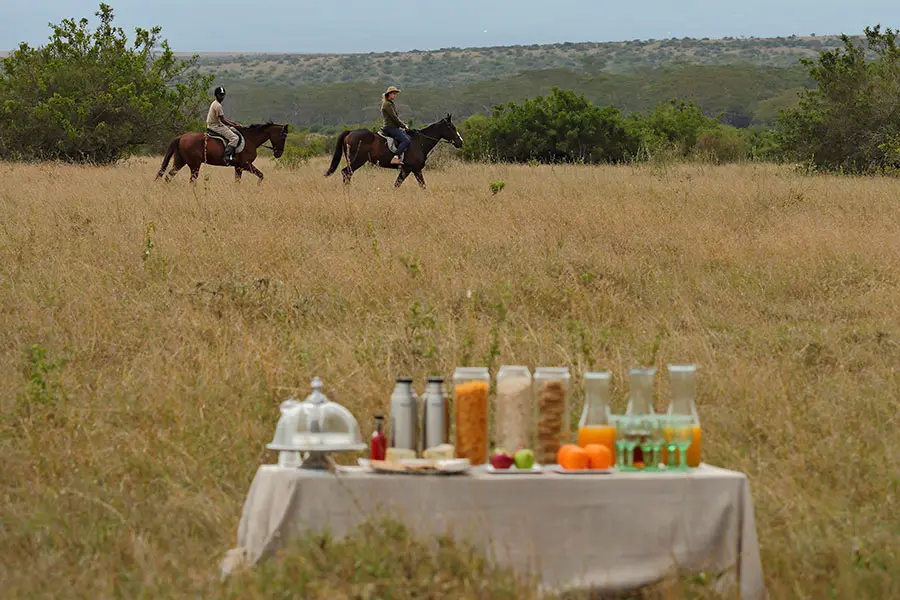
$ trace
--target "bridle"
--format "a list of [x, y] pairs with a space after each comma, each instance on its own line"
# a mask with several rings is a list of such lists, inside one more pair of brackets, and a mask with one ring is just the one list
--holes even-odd
[[[421, 130], [414, 130], [415, 133], [420, 136], [425, 138], [436, 142], [435, 148], [442, 142], [451, 143], [453, 142], [443, 137], [434, 137], [426, 134]], [[435, 149], [433, 148], [432, 151]]]
[[[260, 148], [264, 148], [272, 150], [274, 154], [275, 150], [272, 145], [267, 145], [264, 143], [259, 146]], [[287, 136], [285, 133], [284, 137], [286, 141]], [[284, 131], [283, 126], [282, 127], [282, 131]]]

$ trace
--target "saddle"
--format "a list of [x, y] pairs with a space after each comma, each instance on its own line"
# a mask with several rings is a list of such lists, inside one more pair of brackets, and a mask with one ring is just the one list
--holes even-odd
[[397, 150], [397, 144], [396, 140], [387, 134], [382, 130], [380, 130], [375, 133], [386, 141], [388, 148], [392, 154], [396, 154]]
[[[243, 136], [238, 130], [234, 128], [230, 128], [238, 137], [238, 143], [235, 149], [235, 155], [243, 151], [245, 145], [245, 141]], [[214, 139], [218, 140], [222, 142], [223, 146], [227, 146], [228, 141], [219, 134], [211, 130], [207, 129], [206, 134], [209, 139]]]

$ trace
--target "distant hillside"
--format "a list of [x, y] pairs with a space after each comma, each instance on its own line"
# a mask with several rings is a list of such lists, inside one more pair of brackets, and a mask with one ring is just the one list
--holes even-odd
[[[547, 93], [553, 86], [582, 92], [594, 102], [603, 105], [613, 104], [626, 112], [641, 111], [673, 98], [692, 100], [711, 116], [726, 112], [724, 120], [738, 126], [772, 121], [779, 109], [794, 102], [798, 90], [811, 83], [805, 69], [765, 67], [746, 65], [724, 66], [682, 66], [643, 69], [629, 74], [590, 74], [566, 69], [555, 69], [525, 72], [502, 78], [446, 87], [423, 86], [406, 88], [398, 102], [402, 114], [418, 123], [431, 122], [449, 111], [460, 119], [476, 113], [490, 113], [495, 105]], [[229, 90], [228, 111], [242, 120], [273, 120], [305, 126], [329, 127], [350, 123], [372, 124], [379, 118], [382, 84], [364, 81], [318, 85], [298, 85], [292, 86], [226, 81]]]
[[450, 49], [396, 53], [342, 54], [206, 54], [200, 56], [200, 70], [214, 73], [223, 80], [292, 86], [363, 81], [382, 85], [391, 84], [410, 87], [448, 87], [507, 77], [524, 72], [551, 69], [566, 69], [589, 75], [605, 74], [626, 74], [672, 64], [705, 65], [745, 64], [770, 67], [794, 67], [799, 59], [816, 57], [819, 52], [839, 46], [839, 38], [835, 36], [818, 37], [694, 39], [680, 39], [595, 43], [569, 43], [546, 45]]

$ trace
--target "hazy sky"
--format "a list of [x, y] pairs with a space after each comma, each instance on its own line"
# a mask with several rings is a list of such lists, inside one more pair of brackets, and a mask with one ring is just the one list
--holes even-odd
[[[106, 0], [116, 10], [117, 22], [131, 32], [135, 26], [161, 25], [175, 51], [292, 52], [358, 52], [583, 41], [608, 41], [674, 37], [775, 36], [846, 33], [859, 34], [866, 25], [900, 26], [900, 3], [896, 0], [698, 0], [448, 0], [440, 3], [429, 0], [338, 0], [313, 2], [296, 0]], [[90, 16], [96, 11], [99, 0], [0, 0], [0, 49], [11, 49], [23, 40], [35, 45], [44, 44], [50, 31], [46, 25], [66, 17]]]

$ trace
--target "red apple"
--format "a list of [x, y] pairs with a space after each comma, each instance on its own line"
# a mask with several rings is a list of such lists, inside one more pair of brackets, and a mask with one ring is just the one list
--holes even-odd
[[492, 455], [490, 459], [490, 463], [494, 469], [509, 469], [514, 463], [514, 457], [504, 452], [500, 452]]

